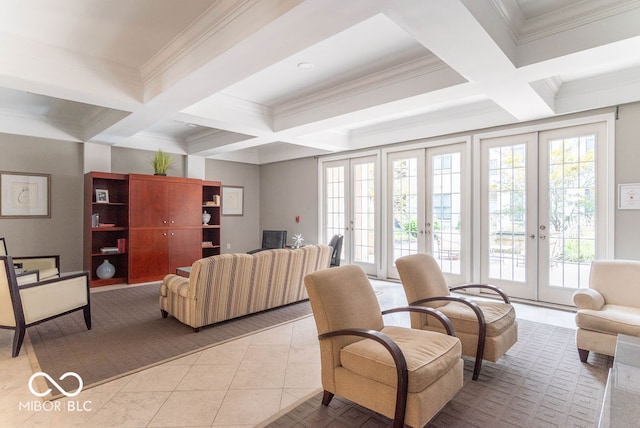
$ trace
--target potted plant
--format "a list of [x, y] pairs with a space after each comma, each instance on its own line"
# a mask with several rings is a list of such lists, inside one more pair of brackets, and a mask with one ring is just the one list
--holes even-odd
[[154, 169], [155, 175], [165, 176], [168, 169], [171, 167], [172, 159], [171, 155], [165, 152], [160, 149], [158, 149], [153, 158], [151, 162]]

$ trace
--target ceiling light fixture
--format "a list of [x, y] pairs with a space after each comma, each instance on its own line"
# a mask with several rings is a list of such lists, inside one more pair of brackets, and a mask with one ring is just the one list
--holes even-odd
[[307, 62], [302, 62], [297, 65], [300, 69], [306, 70], [310, 69], [314, 67], [314, 64]]

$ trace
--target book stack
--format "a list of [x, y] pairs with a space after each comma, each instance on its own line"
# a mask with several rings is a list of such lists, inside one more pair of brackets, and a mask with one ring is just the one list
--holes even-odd
[[119, 253], [125, 253], [126, 251], [126, 240], [125, 238], [121, 238], [117, 240], [117, 248]]
[[102, 247], [100, 250], [102, 254], [116, 254], [119, 252], [117, 247]]
[[207, 201], [203, 204], [206, 206], [219, 206], [220, 204], [220, 195], [213, 195], [212, 199], [211, 201]]

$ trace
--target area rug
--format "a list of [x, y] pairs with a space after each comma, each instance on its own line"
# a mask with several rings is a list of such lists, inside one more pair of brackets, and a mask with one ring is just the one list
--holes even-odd
[[[474, 360], [465, 356], [464, 387], [433, 419], [427, 427], [592, 427], [597, 426], [608, 370], [612, 363], [612, 358], [591, 353], [587, 364], [580, 363], [575, 345], [574, 330], [519, 319], [519, 340], [502, 359], [495, 363], [485, 361], [478, 381], [471, 381]], [[328, 407], [321, 405], [322, 393], [318, 393], [263, 425], [273, 427], [390, 427], [389, 419], [340, 397], [336, 395]]]
[[[128, 374], [249, 334], [311, 315], [311, 308], [308, 301], [301, 302], [204, 327], [197, 333], [190, 327], [170, 316], [164, 320], [161, 316], [158, 300], [160, 283], [141, 285], [91, 294], [92, 330], [86, 330], [82, 310], [27, 329], [32, 350], [37, 360], [36, 367], [56, 380], [69, 371], [79, 374], [83, 380], [85, 389]], [[78, 386], [76, 378], [69, 377], [57, 382], [67, 390], [75, 390]]]

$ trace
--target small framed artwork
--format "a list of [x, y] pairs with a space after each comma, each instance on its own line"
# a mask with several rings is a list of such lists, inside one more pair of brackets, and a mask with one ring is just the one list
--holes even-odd
[[50, 174], [40, 174], [13, 172], [0, 172], [0, 218], [51, 218], [50, 188], [51, 178]]
[[619, 194], [618, 209], [640, 209], [640, 183], [629, 183], [627, 184], [619, 184]]
[[227, 216], [243, 216], [243, 187], [239, 186], [222, 186], [222, 215]]
[[109, 195], [108, 190], [104, 189], [95, 189], [96, 197], [96, 203], [109, 203]]

